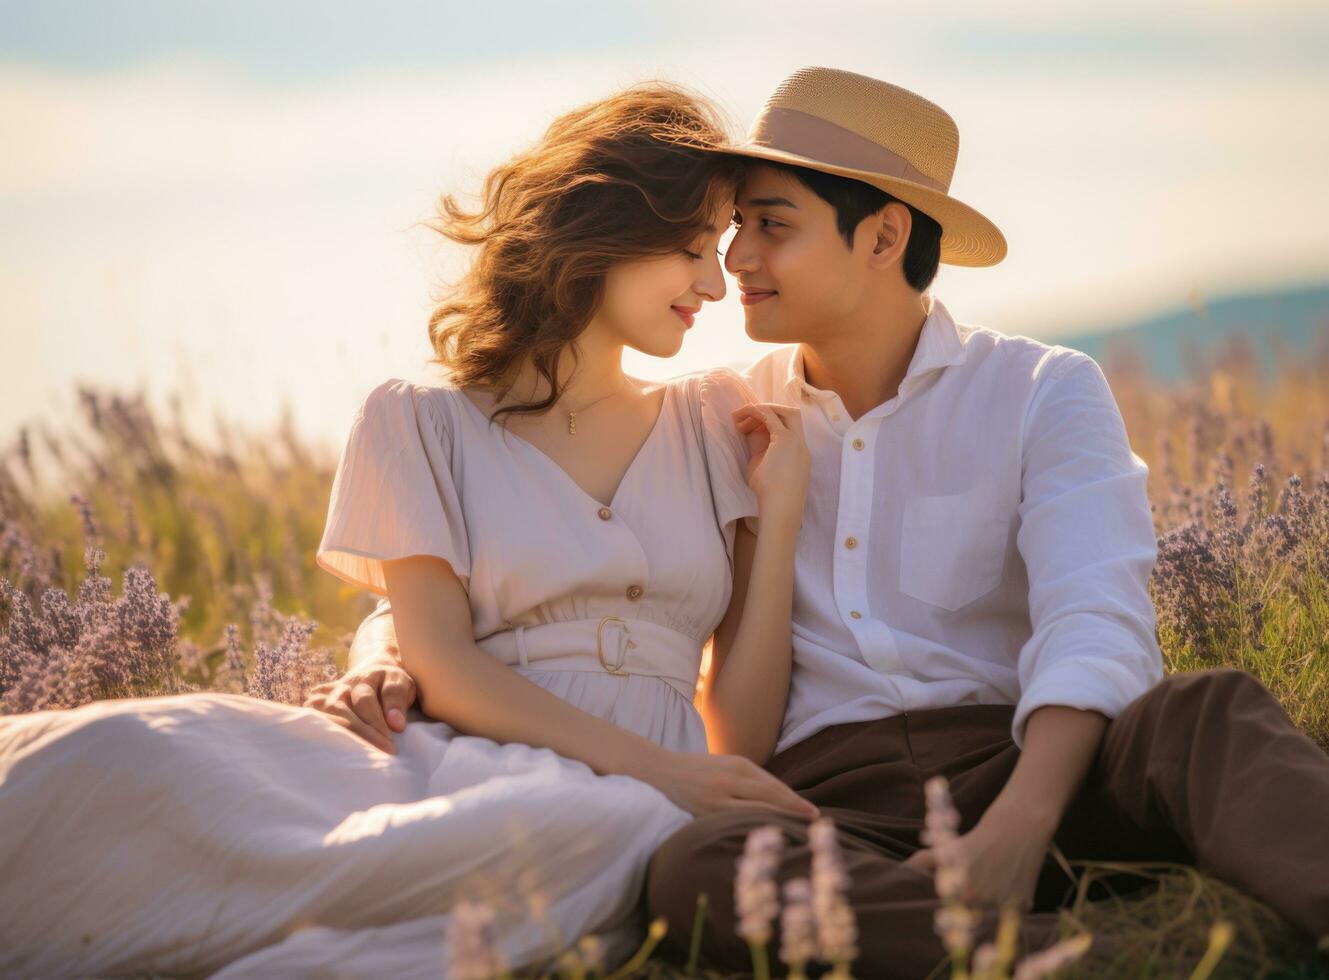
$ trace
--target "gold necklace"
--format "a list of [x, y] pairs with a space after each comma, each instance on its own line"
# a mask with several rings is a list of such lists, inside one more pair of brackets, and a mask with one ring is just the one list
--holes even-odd
[[578, 409], [568, 411], [568, 430], [569, 434], [576, 435], [576, 427], [575, 422], [578, 412], [584, 411], [595, 404], [613, 395], [618, 393], [620, 389], [616, 389], [600, 397]]

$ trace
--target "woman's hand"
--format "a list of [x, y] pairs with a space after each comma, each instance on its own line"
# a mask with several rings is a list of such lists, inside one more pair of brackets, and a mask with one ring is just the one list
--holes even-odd
[[737, 807], [758, 807], [811, 820], [821, 815], [818, 808], [768, 771], [743, 756], [671, 751], [662, 748], [657, 752], [652, 752], [649, 760], [635, 776], [653, 785], [677, 805], [696, 816]]
[[398, 663], [381, 660], [362, 663], [352, 667], [339, 678], [315, 686], [309, 690], [302, 705], [327, 713], [332, 719], [388, 754], [396, 754], [391, 732], [404, 730], [406, 723], [405, 712], [416, 702], [417, 692], [414, 680]]
[[768, 402], [746, 404], [734, 410], [732, 416], [737, 430], [748, 437], [751, 454], [746, 477], [758, 498], [761, 519], [791, 520], [795, 526], [801, 524], [810, 472], [810, 457], [804, 434], [801, 410], [797, 407]]

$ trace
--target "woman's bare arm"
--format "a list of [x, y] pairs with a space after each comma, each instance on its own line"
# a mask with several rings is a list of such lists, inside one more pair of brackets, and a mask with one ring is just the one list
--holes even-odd
[[744, 404], [731, 412], [737, 430], [746, 436], [753, 452], [746, 475], [758, 498], [759, 528], [755, 536], [741, 520], [736, 529], [734, 548], [734, 580], [730, 604], [714, 635], [710, 671], [699, 702], [712, 752], [732, 753], [764, 766], [776, 746], [787, 701], [792, 667], [792, 614], [795, 553], [803, 518], [810, 464], [799, 408], [769, 402]]
[[736, 805], [765, 805], [778, 810], [806, 814], [811, 806], [777, 779], [744, 759], [675, 752], [577, 707], [538, 686], [475, 645], [469, 598], [448, 562], [428, 554], [384, 561], [384, 577], [394, 617], [402, 665], [416, 682], [422, 712], [468, 734], [550, 748], [561, 755], [582, 761], [599, 774], [628, 774], [656, 786], [679, 805], [695, 813]]
[[730, 604], [713, 637], [711, 665], [697, 705], [705, 720], [710, 751], [742, 755], [763, 766], [769, 759], [777, 742], [787, 702], [792, 666], [791, 629], [794, 555], [799, 526], [793, 522], [762, 519], [761, 534], [756, 536], [740, 521], [737, 527], [734, 550], [734, 581]]
[[656, 744], [579, 709], [521, 676], [475, 644], [469, 598], [448, 563], [432, 556], [413, 556], [383, 562], [384, 577], [393, 611], [402, 667], [416, 680], [420, 709], [430, 717], [445, 721], [463, 733], [484, 736], [496, 741], [548, 746], [563, 755], [583, 760], [598, 773], [636, 774]]

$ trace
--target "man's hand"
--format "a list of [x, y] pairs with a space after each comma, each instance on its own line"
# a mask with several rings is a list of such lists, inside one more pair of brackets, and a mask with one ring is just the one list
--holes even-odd
[[[998, 906], [1008, 900], [1014, 900], [1022, 911], [1030, 910], [1041, 867], [1057, 828], [1057, 821], [1023, 812], [1014, 806], [995, 801], [967, 834], [958, 836], [953, 843], [954, 860], [967, 866], [966, 885], [959, 897], [967, 905]], [[903, 864], [935, 873], [937, 866], [937, 854], [934, 848], [923, 848], [909, 857]]]
[[[984, 904], [1016, 899], [1026, 911], [1031, 905], [1042, 863], [1073, 795], [1079, 790], [1101, 744], [1109, 720], [1101, 711], [1058, 705], [1042, 705], [1031, 712], [1026, 720], [1024, 744], [1009, 780], [970, 832], [955, 839], [956, 858], [968, 864], [969, 891], [966, 900]], [[936, 869], [937, 859], [934, 849], [924, 848], [903, 863], [930, 871]]]
[[405, 730], [406, 712], [415, 702], [417, 695], [415, 682], [397, 662], [378, 660], [352, 665], [340, 678], [316, 686], [310, 690], [303, 705], [325, 712], [335, 721], [359, 735], [388, 754], [396, 754], [391, 732]]

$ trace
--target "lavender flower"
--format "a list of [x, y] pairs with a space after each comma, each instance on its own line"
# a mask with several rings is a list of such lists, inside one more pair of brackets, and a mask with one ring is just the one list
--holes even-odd
[[774, 825], [765, 825], [753, 829], [746, 837], [744, 853], [738, 861], [735, 885], [735, 901], [738, 918], [737, 933], [751, 944], [765, 945], [771, 939], [771, 924], [779, 910], [778, 896], [775, 877], [784, 843], [781, 829]]
[[990, 942], [982, 944], [975, 949], [972, 959], [972, 970], [975, 977], [987, 978], [996, 973], [998, 964], [998, 955], [996, 946]]
[[[126, 570], [121, 598], [113, 598], [110, 579], [98, 574], [106, 553], [93, 544], [84, 551], [88, 573], [73, 602], [63, 590], [48, 587], [42, 595], [40, 615], [34, 610], [26, 595], [1, 577], [0, 588], [10, 608], [7, 629], [0, 641], [0, 709], [6, 713], [74, 707], [100, 697], [124, 697], [179, 690], [177, 632], [182, 604], [157, 591], [155, 579], [145, 566], [137, 564]], [[85, 517], [85, 530], [96, 531], [90, 515]]]
[[955, 964], [962, 965], [968, 957], [979, 915], [964, 903], [963, 897], [967, 881], [967, 868], [955, 852], [960, 817], [952, 802], [946, 777], [934, 776], [924, 784], [926, 804], [925, 826], [920, 836], [923, 843], [934, 849], [937, 860], [936, 890], [943, 903], [934, 914], [934, 929], [942, 939]]
[[806, 964], [817, 957], [818, 952], [815, 920], [812, 907], [812, 890], [810, 880], [800, 877], [786, 881], [783, 887], [784, 905], [781, 914], [781, 943], [779, 957], [789, 968], [789, 976], [795, 980], [803, 977]]
[[448, 976], [454, 980], [489, 980], [503, 973], [506, 968], [501, 952], [496, 946], [494, 925], [495, 911], [488, 903], [463, 900], [454, 905], [449, 915], [446, 930], [449, 961]]
[[301, 704], [308, 685], [299, 670], [308, 639], [316, 625], [292, 620], [286, 623], [280, 640], [274, 647], [262, 642], [255, 643], [255, 671], [249, 678], [246, 692], [252, 696], [292, 704]]
[[1180, 643], [1201, 658], [1217, 661], [1234, 636], [1260, 650], [1263, 646], [1263, 616], [1268, 603], [1276, 594], [1303, 596], [1312, 604], [1317, 575], [1329, 570], [1329, 493], [1306, 496], [1299, 475], [1290, 474], [1273, 508], [1268, 507], [1268, 472], [1263, 464], [1256, 464], [1251, 475], [1246, 511], [1243, 515], [1227, 486], [1228, 462], [1221, 453], [1215, 467], [1218, 479], [1208, 492], [1209, 512], [1165, 532], [1158, 540], [1159, 555], [1151, 586], [1160, 626], [1176, 636]]
[[79, 511], [82, 522], [85, 539], [91, 542], [99, 541], [101, 536], [98, 525], [92, 512], [91, 506], [84, 495], [76, 493], [70, 496], [70, 501], [75, 504]]
[[1064, 968], [1082, 956], [1089, 949], [1092, 942], [1092, 935], [1082, 934], [1071, 938], [1060, 941], [1047, 949], [1031, 954], [1020, 961], [1016, 966], [1013, 980], [1038, 980]]
[[238, 628], [233, 624], [226, 624], [226, 649], [225, 664], [228, 671], [232, 674], [241, 690], [247, 689], [248, 685], [243, 657], [240, 645]]
[[582, 965], [589, 973], [601, 973], [605, 970], [606, 962], [606, 949], [603, 940], [594, 935], [588, 935], [583, 937], [578, 941], [577, 948]]
[[[32, 576], [26, 590], [0, 574], [0, 623], [0, 712], [9, 713], [76, 707], [95, 699], [179, 693], [204, 689], [185, 674], [206, 680], [209, 669], [199, 645], [178, 636], [181, 617], [191, 604], [188, 595], [174, 601], [158, 589], [155, 577], [142, 561], [125, 569], [120, 596], [115, 595], [111, 578], [100, 573], [106, 557], [98, 524], [87, 500], [76, 493], [70, 499], [78, 507], [85, 537], [84, 561], [86, 574], [73, 596], [52, 584], [39, 589], [40, 575]], [[335, 662], [327, 651], [306, 649], [315, 625], [281, 615], [271, 605], [271, 592], [260, 578], [258, 599], [251, 611], [251, 620], [270, 641], [256, 640], [255, 671], [247, 676], [236, 629], [227, 629], [226, 663], [233, 690], [300, 705], [310, 687], [337, 676]], [[12, 568], [11, 557], [27, 550], [26, 537], [12, 522], [6, 522], [0, 540], [3, 567]], [[36, 563], [25, 558], [18, 563], [30, 571], [41, 571]]]
[[836, 966], [842, 975], [858, 954], [856, 919], [845, 893], [850, 883], [838, 844], [834, 822], [830, 817], [820, 817], [809, 825], [809, 839], [812, 852], [812, 872], [811, 885], [813, 914], [816, 922], [819, 958]]

